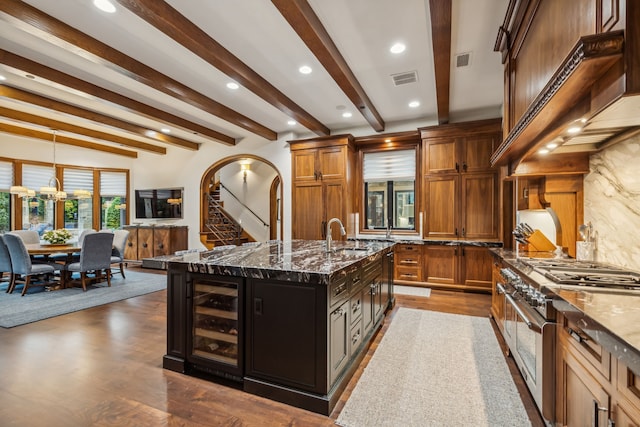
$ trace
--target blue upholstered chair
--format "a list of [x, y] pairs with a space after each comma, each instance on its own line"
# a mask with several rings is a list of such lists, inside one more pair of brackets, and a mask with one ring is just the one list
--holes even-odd
[[13, 280], [11, 261], [10, 256], [2, 235], [0, 235], [0, 280], [4, 275], [4, 273], [8, 273], [9, 281], [8, 286], [6, 292], [9, 292], [12, 284], [12, 278]]
[[106, 275], [108, 286], [111, 286], [111, 257], [114, 237], [113, 233], [89, 233], [84, 238], [81, 248], [79, 262], [74, 262], [64, 266], [69, 275], [75, 272], [80, 273], [80, 281], [84, 292], [86, 290], [87, 275], [92, 273], [97, 277], [104, 271]]
[[130, 233], [128, 230], [118, 229], [113, 232], [114, 236], [113, 243], [113, 248], [111, 258], [111, 264], [118, 264], [120, 268], [116, 271], [121, 273], [123, 278], [126, 278], [124, 272], [124, 255], [128, 237]]
[[11, 258], [12, 272], [12, 279], [8, 292], [12, 293], [16, 285], [20, 281], [24, 283], [22, 294], [23, 297], [26, 293], [31, 284], [47, 285], [55, 283], [51, 280], [44, 280], [34, 283], [31, 279], [35, 277], [49, 277], [61, 269], [60, 265], [53, 263], [32, 263], [31, 259], [23, 241], [22, 238], [12, 233], [5, 233], [3, 238]]

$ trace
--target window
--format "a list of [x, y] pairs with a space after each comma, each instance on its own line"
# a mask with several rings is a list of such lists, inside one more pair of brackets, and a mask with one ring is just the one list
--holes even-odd
[[100, 191], [101, 213], [101, 228], [106, 229], [117, 229], [122, 227], [126, 222], [126, 205], [127, 183], [127, 176], [126, 172], [106, 172], [104, 171], [100, 173]]
[[63, 175], [63, 187], [68, 196], [64, 203], [64, 228], [72, 230], [79, 235], [83, 229], [93, 229], [93, 203], [91, 194], [93, 190], [93, 171], [69, 168], [65, 168]]
[[22, 208], [22, 228], [36, 230], [41, 236], [44, 231], [49, 230], [54, 228], [55, 220], [55, 202], [52, 200], [46, 200], [39, 197], [40, 188], [48, 186], [53, 174], [53, 167], [24, 164], [22, 171], [22, 185], [30, 189], [34, 189], [36, 193], [36, 197], [23, 199]]
[[11, 196], [9, 192], [13, 182], [13, 163], [11, 162], [0, 161], [0, 233], [10, 231], [11, 227]]
[[364, 188], [366, 204], [365, 209], [365, 228], [371, 230], [388, 228], [398, 230], [415, 230], [415, 189], [416, 149], [404, 150], [384, 151], [364, 153], [363, 162]]

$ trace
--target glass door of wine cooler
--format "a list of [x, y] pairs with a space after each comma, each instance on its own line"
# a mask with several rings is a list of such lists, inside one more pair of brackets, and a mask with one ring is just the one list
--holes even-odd
[[219, 370], [223, 373], [242, 374], [241, 362], [242, 358], [242, 303], [242, 279], [225, 278], [220, 280], [202, 279], [194, 277], [192, 284], [193, 288], [192, 321], [192, 361], [196, 362], [198, 367], [207, 369], [214, 373]]

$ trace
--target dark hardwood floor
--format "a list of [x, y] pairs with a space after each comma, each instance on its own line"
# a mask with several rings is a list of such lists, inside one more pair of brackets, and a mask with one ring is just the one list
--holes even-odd
[[[0, 426], [65, 426], [332, 426], [399, 307], [406, 307], [488, 317], [490, 302], [490, 295], [433, 290], [430, 298], [397, 295], [395, 308], [385, 318], [384, 324], [330, 417], [326, 417], [245, 393], [236, 389], [162, 369], [162, 358], [166, 349], [166, 290], [9, 329], [0, 328]], [[534, 426], [542, 425], [534, 404], [511, 359], [506, 357]]]

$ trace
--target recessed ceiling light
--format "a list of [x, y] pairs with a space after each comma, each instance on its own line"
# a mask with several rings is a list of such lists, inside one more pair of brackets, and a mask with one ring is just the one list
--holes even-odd
[[416, 108], [420, 106], [420, 102], [418, 101], [412, 101], [407, 105], [411, 108]]
[[545, 148], [541, 149], [537, 152], [540, 154], [548, 154], [549, 152], [549, 150]]
[[554, 142], [549, 142], [551, 143], [546, 144], [546, 147], [551, 150], [557, 148], [558, 146], [558, 144]]
[[392, 53], [397, 54], [401, 53], [405, 51], [406, 47], [403, 43], [395, 43], [395, 44], [391, 46], [390, 51]]
[[235, 90], [239, 88], [239, 85], [237, 83], [233, 82], [230, 82], [226, 84], [226, 87], [230, 89]]
[[287, 123], [288, 125], [293, 126], [297, 124], [297, 122], [293, 120], [289, 120]]
[[312, 71], [311, 67], [304, 65], [299, 68], [299, 72], [303, 74], [310, 74]]
[[108, 0], [94, 0], [93, 3], [97, 8], [105, 12], [110, 13], [114, 13], [116, 10], [115, 6]]
[[2, 75], [0, 75], [0, 81], [2, 81], [6, 80], [6, 77]]
[[151, 137], [152, 137], [152, 138], [157, 136], [157, 132], [156, 132], [152, 130], [147, 130], [145, 133], [146, 136]]
[[26, 78], [34, 80], [36, 78], [35, 76], [30, 74], [26, 74], [25, 76]]
[[161, 128], [161, 132], [165, 134], [167, 134], [171, 133], [171, 130], [168, 128]]
[[391, 139], [388, 138], [384, 140], [384, 142], [389, 143], [391, 143]]
[[347, 111], [348, 112], [344, 112], [342, 115], [342, 117], [347, 118], [348, 118], [352, 117], [352, 113]]

